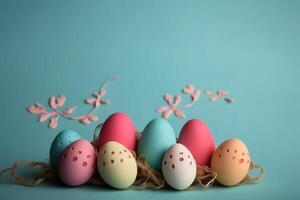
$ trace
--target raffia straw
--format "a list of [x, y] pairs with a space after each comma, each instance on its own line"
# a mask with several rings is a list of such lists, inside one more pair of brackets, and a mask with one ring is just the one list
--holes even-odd
[[213, 171], [210, 167], [206, 166], [197, 166], [197, 171], [196, 175], [195, 184], [200, 186], [206, 189], [212, 186], [214, 183], [217, 177], [217, 173]]
[[[15, 183], [22, 185], [29, 186], [36, 186], [47, 180], [48, 181], [54, 181], [58, 178], [57, 177], [55, 172], [49, 163], [44, 162], [26, 161], [21, 160], [17, 160], [12, 167], [5, 169], [0, 171], [0, 178], [3, 174], [7, 173], [11, 173], [10, 174], [13, 178]], [[40, 167], [43, 171], [36, 176], [37, 177], [30, 178], [26, 178], [17, 172], [17, 169], [22, 167], [29, 168], [30, 168]]]
[[261, 165], [253, 163], [252, 161], [250, 164], [249, 172], [250, 171], [254, 169], [259, 169], [260, 171], [258, 175], [256, 176], [250, 176], [249, 174], [243, 179], [242, 183], [253, 183], [259, 181], [260, 181], [264, 174], [264, 169]]
[[138, 157], [136, 160], [137, 164], [138, 172], [137, 178], [134, 184], [134, 186], [136, 186], [140, 189], [159, 189], [165, 186], [165, 182], [160, 172], [153, 170], [146, 161], [144, 157]]
[[99, 136], [98, 134], [100, 131], [103, 125], [103, 123], [99, 123], [101, 124], [98, 124], [94, 130], [92, 144], [94, 147], [97, 153], [98, 149], [98, 136]]

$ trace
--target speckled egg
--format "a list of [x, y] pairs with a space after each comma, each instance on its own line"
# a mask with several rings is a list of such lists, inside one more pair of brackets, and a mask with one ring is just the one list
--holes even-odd
[[49, 154], [50, 154], [50, 162], [52, 167], [55, 168], [56, 168], [59, 161], [61, 155], [64, 150], [72, 143], [82, 138], [81, 137], [79, 134], [72, 130], [63, 130], [56, 136], [52, 142]]
[[217, 172], [217, 181], [221, 184], [225, 186], [231, 186], [239, 184], [246, 176], [249, 170], [250, 164], [250, 156], [247, 148], [245, 144], [241, 140], [237, 139], [229, 139], [224, 142], [218, 147], [213, 155], [211, 162], [211, 166], [213, 171]]
[[112, 141], [105, 143], [99, 151], [97, 157], [97, 164], [100, 175], [105, 182], [112, 187], [119, 189], [124, 189], [130, 187], [134, 182], [136, 178], [137, 174], [137, 166], [136, 161], [134, 157], [130, 151], [123, 145], [117, 142]]
[[176, 143], [176, 136], [174, 130], [168, 121], [164, 119], [160, 118], [156, 118], [156, 119], [151, 120], [144, 129], [139, 140], [138, 145], [138, 155], [144, 157], [152, 169], [159, 171], [161, 170], [161, 164], [164, 154], [168, 148], [172, 145]]
[[192, 154], [191, 153], [184, 145], [180, 144], [174, 144], [167, 150], [163, 158], [162, 165], [162, 172], [165, 179], [168, 184], [168, 185], [177, 190], [182, 190], [186, 189], [192, 184], [195, 179], [196, 175], [196, 163]]
[[89, 141], [81, 139], [74, 142], [69, 145], [62, 154], [58, 166], [58, 173], [61, 180], [66, 184], [70, 186], [78, 186], [83, 184], [90, 180], [94, 172], [96, 164], [96, 154], [94, 148]]

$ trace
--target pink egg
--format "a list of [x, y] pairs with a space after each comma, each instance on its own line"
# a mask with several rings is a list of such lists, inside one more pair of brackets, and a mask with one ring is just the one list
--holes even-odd
[[70, 186], [78, 186], [83, 184], [90, 180], [94, 172], [96, 164], [96, 154], [94, 148], [89, 141], [81, 139], [76, 141], [72, 143], [65, 149], [60, 158], [58, 169], [58, 173], [61, 180], [66, 184]]
[[111, 115], [111, 116], [107, 118], [102, 127], [99, 135], [98, 142], [98, 148], [100, 148], [106, 143], [110, 141], [114, 141], [119, 143], [123, 145], [128, 149], [131, 150], [135, 150], [136, 144], [136, 131], [133, 124], [130, 119], [129, 116], [123, 113], [115, 113]]
[[202, 165], [210, 166], [210, 161], [213, 154], [215, 150], [215, 145], [214, 140], [210, 131], [208, 127], [205, 123], [198, 119], [192, 119], [187, 122], [183, 127], [181, 131], [178, 139], [178, 143], [180, 143], [186, 146], [193, 155], [197, 163], [197, 165], [199, 165], [204, 166]]

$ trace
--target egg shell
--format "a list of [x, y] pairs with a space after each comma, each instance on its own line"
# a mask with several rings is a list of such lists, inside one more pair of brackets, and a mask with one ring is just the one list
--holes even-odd
[[119, 189], [124, 189], [130, 187], [134, 182], [136, 178], [137, 174], [137, 164], [135, 159], [131, 152], [123, 145], [117, 142], [111, 141], [102, 146], [98, 153], [97, 158], [97, 165], [99, 173], [101, 177], [106, 183], [112, 187]]
[[131, 150], [135, 150], [136, 146], [136, 131], [133, 124], [128, 115], [127, 115], [123, 113], [115, 113], [106, 119], [106, 120], [103, 124], [98, 139], [98, 147], [99, 149], [106, 143], [110, 141], [114, 141], [119, 143], [123, 145], [128, 149]]
[[186, 122], [181, 131], [178, 139], [178, 143], [180, 143], [186, 146], [193, 155], [197, 163], [197, 165], [206, 166], [210, 166], [210, 164], [211, 158], [215, 150], [215, 143], [212, 135], [207, 125], [202, 121], [198, 119], [193, 119]]
[[163, 158], [162, 167], [162, 172], [165, 179], [168, 184], [168, 185], [177, 190], [183, 190], [188, 188], [192, 184], [195, 179], [196, 175], [196, 163], [191, 153], [184, 145], [180, 144], [174, 144], [167, 150]]
[[60, 157], [63, 151], [72, 143], [77, 140], [81, 139], [81, 136], [76, 132], [72, 130], [63, 130], [56, 136], [52, 142], [49, 153], [50, 155], [50, 162], [52, 167], [55, 168], [57, 167]]
[[139, 140], [138, 147], [138, 155], [144, 157], [150, 166], [151, 167], [155, 170], [160, 171], [161, 169], [161, 164], [164, 154], [168, 148], [172, 145], [176, 143], [176, 136], [174, 131], [172, 127], [167, 120], [160, 118], [159, 118], [151, 120], [144, 129]]
[[211, 162], [211, 166], [213, 171], [217, 172], [217, 181], [225, 186], [231, 186], [239, 184], [246, 176], [249, 170], [250, 164], [250, 156], [247, 148], [245, 144], [241, 140], [237, 139], [229, 139], [222, 143], [217, 149], [213, 155]]
[[59, 162], [58, 169], [58, 173], [61, 180], [66, 184], [70, 186], [78, 186], [83, 184], [90, 180], [94, 172], [96, 164], [96, 154], [94, 148], [89, 141], [81, 139], [74, 142], [68, 146], [62, 154]]

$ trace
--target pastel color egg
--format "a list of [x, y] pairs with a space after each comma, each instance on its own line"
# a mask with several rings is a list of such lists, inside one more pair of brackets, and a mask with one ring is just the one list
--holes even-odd
[[197, 163], [197, 165], [206, 166], [210, 166], [210, 164], [211, 158], [215, 150], [215, 143], [212, 135], [207, 125], [202, 121], [198, 119], [193, 119], [186, 122], [181, 131], [178, 139], [178, 143], [180, 143], [187, 147], [192, 154], [195, 159]]
[[176, 143], [176, 136], [174, 131], [172, 127], [167, 120], [160, 118], [159, 118], [151, 120], [144, 129], [139, 140], [138, 147], [138, 155], [144, 157], [150, 166], [151, 167], [155, 170], [160, 171], [161, 169], [161, 165], [162, 159], [166, 150], [172, 145]]
[[180, 144], [174, 144], [167, 150], [163, 158], [162, 165], [162, 172], [165, 179], [168, 184], [168, 185], [177, 190], [183, 190], [188, 188], [194, 182], [196, 175], [196, 169], [197, 171], [196, 163], [191, 153], [184, 145]]
[[76, 141], [69, 145], [61, 155], [58, 167], [58, 173], [60, 178], [66, 185], [73, 186], [78, 186], [83, 184], [90, 180], [94, 172], [96, 163], [96, 154], [94, 148], [89, 141], [81, 139]]
[[249, 170], [251, 159], [250, 161], [250, 156], [247, 148], [245, 144], [241, 140], [237, 139], [229, 139], [224, 142], [218, 147], [213, 155], [211, 162], [211, 167], [217, 174], [217, 181], [225, 186], [231, 186], [239, 184], [246, 176]]
[[114, 113], [105, 120], [107, 121], [104, 122], [99, 135], [98, 140], [98, 148], [100, 148], [106, 143], [110, 141], [114, 141], [119, 143], [123, 145], [128, 149], [131, 150], [135, 150], [136, 146], [136, 131], [132, 122], [128, 115], [127, 115], [123, 113]]
[[119, 189], [124, 189], [130, 187], [134, 182], [136, 178], [137, 174], [137, 164], [135, 159], [130, 150], [123, 145], [117, 142], [111, 141], [103, 145], [99, 151], [97, 157], [97, 165], [99, 173], [102, 179], [109, 185], [114, 188]]
[[76, 132], [72, 130], [63, 130], [56, 136], [52, 142], [49, 154], [50, 154], [50, 162], [52, 167], [55, 168], [57, 167], [60, 157], [63, 151], [72, 143], [77, 140], [81, 139], [81, 136]]

